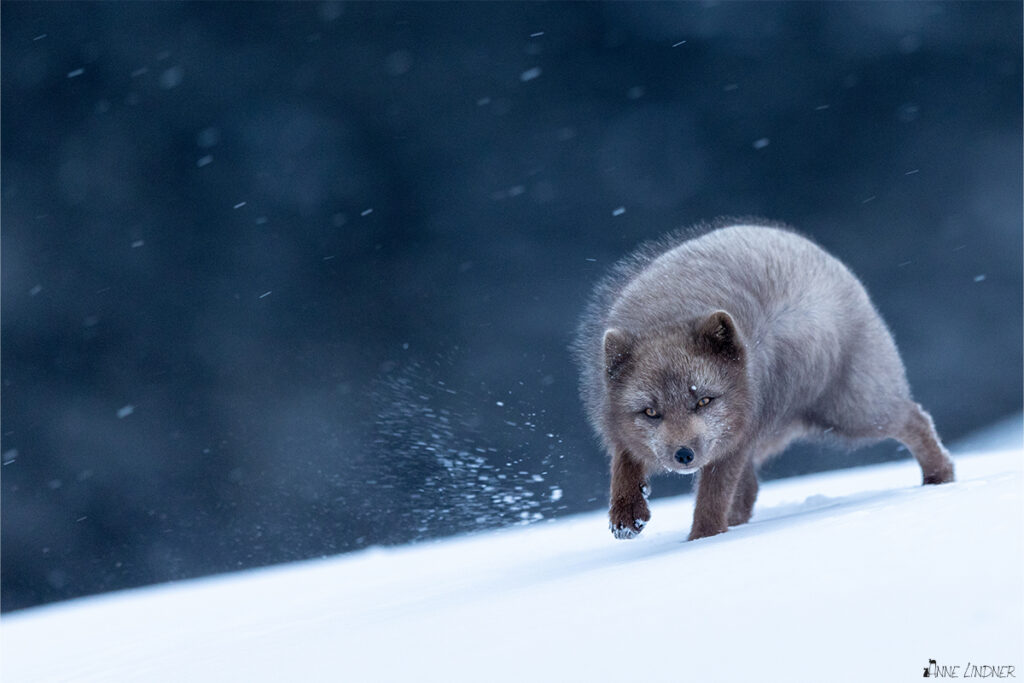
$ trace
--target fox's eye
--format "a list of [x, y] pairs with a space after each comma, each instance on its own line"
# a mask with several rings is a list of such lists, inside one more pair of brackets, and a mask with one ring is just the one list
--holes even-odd
[[649, 407], [644, 409], [643, 413], [648, 417], [653, 419], [661, 417], [660, 415], [654, 408]]
[[708, 397], [702, 397], [697, 403], [697, 407], [703, 407], [707, 405], [711, 402], [712, 398]]

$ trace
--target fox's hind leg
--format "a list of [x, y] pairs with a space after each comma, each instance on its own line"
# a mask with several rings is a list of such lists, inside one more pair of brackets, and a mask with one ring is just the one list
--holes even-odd
[[921, 467], [923, 478], [923, 484], [940, 484], [954, 481], [954, 467], [952, 459], [937, 435], [931, 416], [918, 404], [908, 400], [905, 420], [890, 435], [904, 444], [912, 453]]
[[[832, 424], [826, 433], [834, 428], [837, 436], [858, 441], [862, 440], [873, 441], [884, 438], [892, 438], [901, 442], [909, 449], [921, 467], [924, 484], [939, 484], [954, 481], [954, 467], [951, 457], [940, 441], [930, 415], [918, 404], [906, 398], [898, 398], [893, 401], [894, 409], [888, 410], [885, 417], [866, 422], [862, 420], [853, 423], [839, 419], [827, 420]], [[857, 415], [854, 410], [850, 414]]]
[[876, 315], [867, 313], [867, 320], [859, 338], [849, 341], [850, 354], [845, 371], [835, 384], [827, 388], [818, 402], [822, 409], [815, 422], [823, 434], [835, 430], [835, 436], [848, 438], [854, 441], [873, 441], [886, 438], [893, 438], [903, 443], [912, 453], [921, 467], [924, 484], [937, 484], [954, 481], [954, 466], [948, 452], [941, 444], [930, 415], [918, 404], [911, 399], [902, 363], [890, 335]]

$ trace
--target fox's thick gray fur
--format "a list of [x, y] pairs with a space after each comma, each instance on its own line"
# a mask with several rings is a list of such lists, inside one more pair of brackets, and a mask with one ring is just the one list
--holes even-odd
[[906, 445], [920, 464], [925, 485], [953, 481], [953, 463], [936, 434], [930, 415], [912, 400], [902, 363], [890, 333], [858, 280], [843, 264], [809, 240], [783, 226], [745, 224], [703, 228], [652, 243], [620, 262], [598, 287], [580, 325], [574, 349], [581, 369], [581, 393], [591, 422], [611, 457], [610, 527], [617, 538], [630, 538], [641, 532], [651, 515], [646, 501], [651, 474], [668, 470], [699, 475], [691, 539], [717, 534], [750, 518], [758, 489], [755, 467], [799, 438], [826, 436], [853, 444], [893, 437]]

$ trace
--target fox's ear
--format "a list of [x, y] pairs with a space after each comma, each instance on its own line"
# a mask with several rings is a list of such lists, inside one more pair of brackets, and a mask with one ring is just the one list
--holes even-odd
[[605, 361], [606, 376], [608, 380], [616, 380], [632, 360], [633, 338], [627, 333], [614, 327], [605, 331], [603, 338], [603, 346]]
[[727, 312], [719, 310], [713, 313], [697, 325], [696, 340], [698, 348], [706, 352], [730, 361], [740, 361], [743, 357], [743, 345], [732, 317]]

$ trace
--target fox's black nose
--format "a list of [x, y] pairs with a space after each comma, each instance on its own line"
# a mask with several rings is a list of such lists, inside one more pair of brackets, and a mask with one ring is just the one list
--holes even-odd
[[695, 457], [693, 450], [687, 447], [680, 447], [675, 454], [675, 459], [680, 463], [685, 465], [691, 463]]

